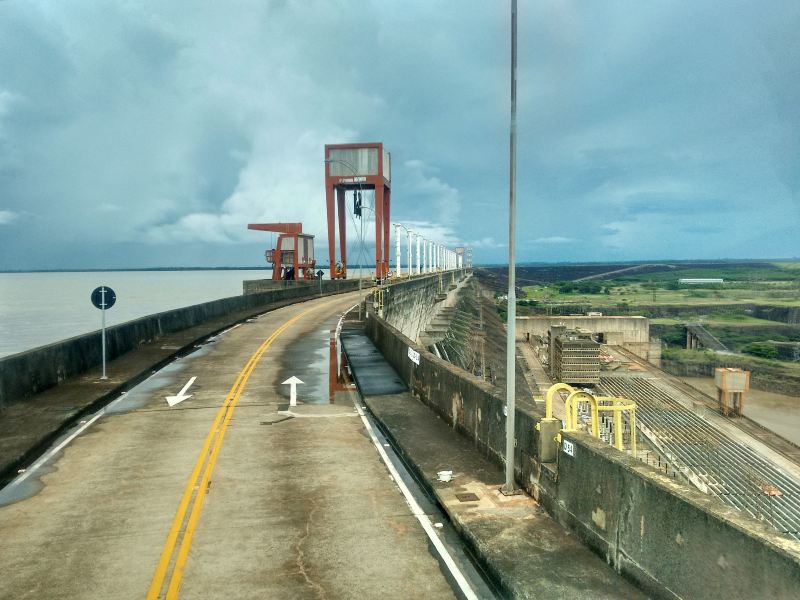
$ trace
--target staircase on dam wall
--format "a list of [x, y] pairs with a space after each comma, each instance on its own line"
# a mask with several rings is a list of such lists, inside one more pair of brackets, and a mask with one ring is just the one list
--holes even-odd
[[[392, 285], [386, 296], [384, 307], [384, 319], [391, 325], [438, 357], [499, 388], [505, 388], [506, 332], [493, 298], [476, 279], [470, 276], [454, 277], [452, 273], [424, 277]], [[517, 369], [517, 397], [529, 399], [532, 393], [524, 374], [521, 362]]]
[[[434, 274], [399, 282], [389, 286], [384, 295], [383, 316], [384, 320], [412, 340], [419, 342], [420, 336], [435, 317], [440, 304], [446, 301], [446, 295], [449, 284], [458, 277], [454, 274]], [[445, 278], [450, 280], [446, 287]]]

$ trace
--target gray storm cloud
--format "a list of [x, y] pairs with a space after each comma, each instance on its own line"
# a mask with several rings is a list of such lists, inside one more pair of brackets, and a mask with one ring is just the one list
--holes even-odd
[[[106, 2], [0, 2], [0, 246], [0, 269], [259, 264], [266, 237], [246, 229], [247, 222], [298, 220], [324, 244], [323, 144], [382, 140], [393, 155], [393, 218], [443, 242], [473, 242], [477, 261], [496, 262], [505, 257], [508, 111], [508, 9], [502, 2], [263, 2], [235, 0], [224, 4], [144, 1]], [[794, 1], [776, 1], [761, 7], [748, 2], [551, 2], [520, 3], [519, 215], [521, 260], [579, 260], [797, 255], [794, 232], [800, 223], [800, 9]]]

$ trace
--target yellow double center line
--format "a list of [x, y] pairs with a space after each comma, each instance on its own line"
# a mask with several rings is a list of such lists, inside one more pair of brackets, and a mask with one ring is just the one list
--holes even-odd
[[306, 310], [286, 321], [267, 338], [251, 356], [234, 383], [215, 417], [185, 488], [147, 595], [146, 600], [157, 600], [160, 596], [190, 504], [192, 506], [175, 560], [165, 598], [169, 600], [177, 599], [185, 566], [208, 486], [226, 431], [234, 410], [249, 378], [261, 357], [279, 335], [294, 323], [310, 313], [315, 312], [333, 303], [332, 301]]

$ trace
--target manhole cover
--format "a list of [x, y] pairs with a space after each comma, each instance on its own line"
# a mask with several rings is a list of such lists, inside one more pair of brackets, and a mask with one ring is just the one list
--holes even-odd
[[456, 498], [461, 502], [470, 502], [479, 501], [479, 497], [474, 493], [457, 493]]

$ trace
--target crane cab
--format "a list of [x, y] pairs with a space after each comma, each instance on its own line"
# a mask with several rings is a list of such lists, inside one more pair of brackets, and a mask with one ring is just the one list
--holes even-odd
[[272, 277], [273, 281], [286, 280], [311, 280], [315, 278], [314, 235], [302, 233], [302, 223], [271, 223], [269, 224], [249, 224], [248, 229], [274, 232], [280, 234], [277, 239], [276, 249], [268, 249], [265, 253], [266, 261], [272, 264]]

